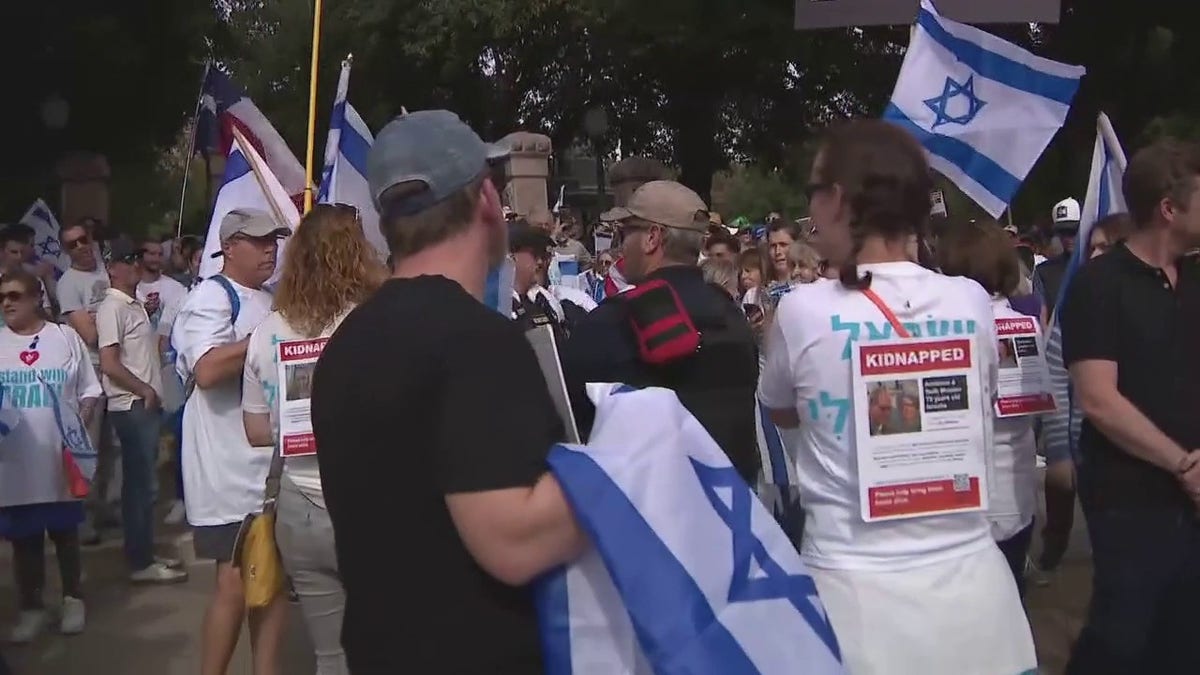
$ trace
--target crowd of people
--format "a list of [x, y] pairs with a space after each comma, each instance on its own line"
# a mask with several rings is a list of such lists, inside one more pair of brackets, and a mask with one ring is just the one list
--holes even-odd
[[[1034, 233], [991, 221], [930, 223], [932, 176], [923, 150], [907, 133], [882, 121], [850, 121], [825, 134], [806, 186], [808, 217], [724, 224], [696, 193], [673, 180], [648, 182], [586, 229], [579, 218], [540, 207], [519, 215], [503, 205], [506, 156], [447, 111], [403, 114], [381, 130], [368, 156], [368, 177], [390, 256], [386, 265], [367, 243], [356, 207], [317, 204], [292, 232], [261, 210], [234, 210], [219, 223], [221, 274], [197, 279], [202, 241], [97, 241], [94, 223], [71, 223], [59, 235], [72, 267], [60, 277], [31, 261], [32, 233], [12, 225], [0, 232], [4, 267], [0, 279], [0, 402], [19, 416], [0, 443], [0, 536], [11, 541], [20, 609], [12, 640], [27, 643], [46, 627], [44, 539], [55, 543], [63, 592], [59, 629], [69, 635], [85, 628], [80, 548], [116, 519], [109, 487], [119, 457], [121, 526], [131, 582], [169, 583], [186, 579], [186, 570], [154, 550], [157, 459], [164, 426], [178, 442], [174, 518], [186, 514], [198, 558], [216, 561], [216, 585], [203, 622], [201, 673], [225, 673], [244, 622], [249, 626], [255, 674], [278, 674], [289, 596], [298, 601], [314, 647], [318, 673], [535, 673], [543, 667], [532, 587], [539, 575], [577, 558], [589, 543], [544, 458], [568, 435], [526, 331], [551, 327], [574, 426], [585, 443], [594, 424], [589, 382], [672, 389], [753, 488], [770, 481], [759, 442], [766, 424], [784, 436], [805, 521], [793, 540], [812, 576], [850, 673], [1017, 673], [1036, 659], [1023, 599], [1026, 581], [1049, 583], [1066, 550], [1078, 493], [1093, 548], [1093, 596], [1067, 672], [1075, 675], [1196, 672], [1200, 664], [1187, 639], [1200, 625], [1192, 608], [1200, 598], [1200, 426], [1196, 411], [1200, 361], [1188, 340], [1200, 324], [1200, 151], [1184, 142], [1160, 141], [1132, 157], [1123, 184], [1129, 212], [1102, 218], [1080, 243], [1078, 201], [1053, 206], [1053, 249]], [[986, 402], [995, 398], [1000, 370], [1017, 356], [996, 334], [997, 320], [1034, 318], [1041, 334], [1056, 409], [1037, 415], [999, 416], [990, 404], [973, 412], [985, 433], [989, 508], [893, 520], [863, 519], [855, 428], [880, 436], [922, 434], [923, 398], [897, 382], [869, 390], [865, 424], [823, 408], [853, 399], [850, 343], [884, 338], [939, 337], [936, 325], [968, 326]], [[278, 343], [328, 338], [311, 381], [315, 455], [281, 457]], [[245, 518], [274, 503], [275, 537], [290, 591], [249, 610], [235, 550]], [[62, 462], [64, 412], [84, 423], [100, 459], [85, 502], [71, 488]], [[490, 280], [506, 260], [512, 262], [512, 299], [498, 313], [484, 303]], [[1040, 460], [1045, 462], [1046, 514], [1039, 557], [1031, 557]], [[1079, 245], [1093, 258], [1071, 276], [1071, 254]]]

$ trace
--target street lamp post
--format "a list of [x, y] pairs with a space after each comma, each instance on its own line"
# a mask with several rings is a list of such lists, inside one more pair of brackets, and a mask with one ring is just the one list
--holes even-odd
[[597, 208], [603, 212], [605, 197], [604, 176], [603, 141], [609, 125], [607, 113], [603, 107], [595, 106], [587, 111], [583, 121], [584, 131], [593, 143], [596, 165], [597, 197]]

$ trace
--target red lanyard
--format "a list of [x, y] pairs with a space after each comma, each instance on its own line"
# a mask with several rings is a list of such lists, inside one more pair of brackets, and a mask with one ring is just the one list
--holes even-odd
[[874, 291], [869, 288], [864, 288], [860, 291], [877, 307], [892, 326], [899, 337], [906, 338], [912, 337], [905, 327], [904, 327], [890, 308]]

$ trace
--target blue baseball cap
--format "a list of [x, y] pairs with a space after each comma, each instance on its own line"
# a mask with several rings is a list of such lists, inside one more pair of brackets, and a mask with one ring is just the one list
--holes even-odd
[[391, 209], [407, 215], [416, 214], [439, 203], [469, 185], [491, 167], [508, 159], [509, 149], [482, 141], [478, 135], [454, 113], [444, 110], [427, 110], [402, 114], [391, 121], [379, 132], [367, 156], [367, 176], [372, 197], [377, 209], [381, 211], [380, 196], [397, 184], [416, 181], [424, 184], [426, 189], [405, 196], [402, 203], [390, 205]]

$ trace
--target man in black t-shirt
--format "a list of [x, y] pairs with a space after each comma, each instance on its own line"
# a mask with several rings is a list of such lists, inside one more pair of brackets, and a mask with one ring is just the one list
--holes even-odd
[[1093, 592], [1088, 616], [1067, 670], [1068, 675], [1188, 675], [1200, 673], [1200, 654], [1192, 642], [1200, 632], [1200, 522], [1200, 343], [1200, 262], [1184, 257], [1186, 250], [1200, 243], [1200, 148], [1167, 141], [1142, 150], [1131, 159], [1123, 178], [1123, 192], [1137, 230], [1106, 254], [1087, 262], [1069, 283], [1061, 309], [1064, 360], [1070, 371], [1075, 396], [1085, 415], [1079, 445], [1078, 486], [1093, 549]]
[[546, 471], [545, 456], [563, 433], [533, 351], [516, 324], [482, 303], [488, 270], [505, 256], [507, 235], [494, 168], [507, 154], [485, 143], [453, 113], [425, 110], [400, 116], [381, 130], [368, 156], [368, 179], [393, 260], [393, 276], [373, 297], [352, 312], [325, 347], [314, 376], [312, 416], [325, 499], [334, 526], [339, 570], [347, 595], [342, 637], [349, 667], [355, 675], [433, 674], [460, 675], [542, 673], [538, 631], [528, 581], [578, 555], [584, 542], [558, 484]]

